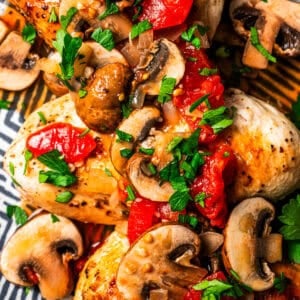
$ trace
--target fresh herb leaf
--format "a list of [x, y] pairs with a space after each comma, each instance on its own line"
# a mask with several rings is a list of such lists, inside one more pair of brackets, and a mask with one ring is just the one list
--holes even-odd
[[188, 155], [194, 155], [198, 150], [199, 137], [200, 133], [200, 128], [197, 128], [188, 138], [183, 140], [180, 145], [181, 151], [183, 154]]
[[194, 291], [195, 290], [199, 290], [203, 291], [202, 298], [203, 300], [203, 297], [207, 297], [211, 295], [215, 296], [215, 299], [219, 299], [223, 292], [230, 290], [232, 287], [232, 285], [228, 283], [215, 279], [213, 280], [204, 280], [197, 284], [193, 286]]
[[197, 29], [197, 31], [201, 34], [199, 35], [204, 35], [206, 31], [204, 32], [203, 26], [197, 25], [193, 25], [184, 32], [181, 34], [181, 38], [186, 41], [191, 43], [195, 48], [200, 49], [201, 45], [201, 41], [195, 34]]
[[24, 287], [24, 292], [26, 296], [29, 295], [30, 292], [32, 288], [30, 287]]
[[120, 151], [120, 155], [125, 158], [129, 159], [133, 154], [133, 151], [130, 149], [128, 149], [124, 148], [126, 149], [121, 149]]
[[60, 21], [61, 25], [64, 30], [66, 30], [68, 26], [77, 12], [78, 12], [78, 9], [74, 7], [72, 7], [67, 11], [66, 16], [61, 16]]
[[287, 278], [285, 277], [283, 273], [282, 273], [277, 277], [275, 277], [274, 282], [274, 288], [278, 290], [281, 293], [283, 293], [285, 290], [287, 286], [288, 282]]
[[126, 189], [128, 196], [126, 200], [127, 201], [131, 201], [135, 200], [136, 197], [133, 189], [129, 184], [126, 188]]
[[87, 90], [83, 89], [80, 89], [78, 93], [78, 94], [80, 98], [84, 98], [88, 93]]
[[53, 171], [45, 171], [41, 170], [39, 173], [39, 182], [42, 183], [50, 183], [57, 186], [62, 187], [67, 187], [75, 183], [77, 180], [76, 176], [72, 174], [64, 174], [59, 172]]
[[286, 204], [282, 207], [282, 215], [277, 218], [284, 224], [280, 229], [280, 231], [283, 235], [284, 239], [289, 240], [299, 240], [300, 238], [300, 217], [299, 219], [300, 213], [300, 194], [298, 194], [295, 199], [292, 199]]
[[39, 115], [40, 120], [44, 125], [47, 124], [47, 119], [46, 119], [44, 114], [42, 114], [44, 113], [40, 111], [36, 113]]
[[54, 23], [58, 21], [58, 18], [56, 14], [55, 9], [53, 6], [51, 9], [50, 15], [48, 21], [50, 23]]
[[84, 131], [79, 134], [79, 137], [83, 137], [87, 135], [90, 131], [91, 129], [90, 128], [86, 128]]
[[60, 220], [56, 215], [52, 214], [50, 215], [51, 217], [52, 223], [55, 223], [60, 221]]
[[170, 152], [176, 148], [181, 142], [183, 139], [183, 137], [177, 136], [175, 137], [174, 137], [172, 141], [168, 144], [167, 149], [168, 152]]
[[225, 58], [229, 57], [231, 54], [231, 52], [229, 48], [225, 46], [219, 46], [221, 47], [217, 48], [216, 52], [216, 56], [218, 57]]
[[170, 198], [169, 201], [171, 208], [172, 211], [181, 211], [186, 208], [187, 205], [191, 198], [190, 194], [187, 192], [175, 191]]
[[213, 130], [214, 133], [217, 134], [221, 132], [225, 129], [233, 124], [233, 120], [231, 119], [224, 119], [220, 121], [215, 124], [214, 124], [211, 126]]
[[121, 104], [121, 109], [123, 118], [128, 118], [131, 113], [133, 109], [131, 106], [131, 101], [133, 100], [129, 99], [128, 101], [123, 101]]
[[277, 61], [276, 57], [272, 56], [268, 51], [268, 50], [264, 48], [264, 46], [260, 43], [259, 38], [259, 36], [256, 28], [255, 27], [251, 27], [250, 30], [250, 39], [251, 43], [266, 59], [271, 62], [276, 63]]
[[60, 193], [56, 196], [56, 200], [54, 201], [61, 203], [66, 203], [70, 202], [74, 195], [71, 191], [65, 191]]
[[169, 163], [162, 169], [159, 171], [159, 175], [162, 180], [164, 181], [168, 181], [170, 182], [171, 180], [180, 176], [179, 167], [178, 161], [175, 159]]
[[106, 9], [99, 17], [100, 20], [102, 20], [106, 18], [108, 16], [113, 14], [117, 14], [119, 12], [119, 8], [118, 7], [115, 3], [110, 1], [111, 0], [106, 0]]
[[11, 162], [9, 162], [9, 169], [11, 176], [14, 176], [15, 174], [15, 167], [13, 163]]
[[300, 240], [289, 240], [287, 244], [288, 248], [288, 257], [291, 262], [298, 264], [300, 264]]
[[151, 175], [155, 175], [157, 172], [156, 168], [154, 164], [150, 162], [150, 163], [147, 164], [147, 167]]
[[108, 29], [102, 30], [101, 28], [97, 28], [92, 34], [91, 37], [98, 43], [106, 49], [110, 51], [115, 47], [115, 44], [113, 35], [112, 31]]
[[6, 209], [7, 216], [10, 218], [14, 217], [17, 225], [21, 225], [25, 224], [28, 218], [26, 213], [21, 207], [13, 205], [8, 205]]
[[49, 168], [60, 173], [69, 174], [70, 174], [70, 171], [68, 165], [64, 160], [61, 154], [58, 150], [53, 150], [51, 151], [50, 151], [37, 157], [38, 160]]
[[25, 162], [24, 167], [23, 174], [25, 174], [28, 166], [29, 161], [31, 160], [33, 156], [32, 152], [27, 149], [26, 149], [24, 153]]
[[203, 76], [209, 76], [214, 75], [218, 73], [218, 69], [216, 68], [209, 68], [205, 67], [201, 69], [199, 69], [199, 74]]
[[23, 29], [22, 32], [22, 36], [23, 40], [31, 44], [33, 44], [35, 40], [36, 36], [36, 32], [34, 28], [31, 24], [26, 24]]
[[116, 129], [116, 133], [117, 137], [118, 137], [117, 142], [133, 142], [134, 139], [132, 135], [118, 129]]
[[157, 99], [159, 103], [163, 103], [167, 102], [171, 100], [171, 96], [173, 92], [174, 88], [176, 84], [176, 79], [171, 77], [167, 77], [165, 76], [162, 80], [162, 81], [158, 97]]
[[53, 47], [56, 49], [61, 56], [63, 55], [64, 41], [65, 35], [66, 37], [67, 32], [63, 30], [58, 30], [56, 34], [56, 40], [52, 42]]
[[205, 102], [208, 107], [210, 107], [209, 101], [208, 100], [209, 94], [205, 94], [205, 95], [201, 97], [191, 104], [190, 109], [189, 107], [189, 112], [193, 112], [198, 106], [204, 102]]
[[108, 168], [105, 168], [104, 171], [105, 172], [107, 176], [112, 177], [113, 177], [113, 176], [111, 172]]
[[140, 35], [142, 33], [152, 28], [152, 24], [147, 20], [144, 20], [138, 23], [133, 25], [130, 35], [131, 39], [133, 39]]
[[300, 128], [300, 93], [297, 98], [296, 102], [292, 103], [292, 110], [290, 116], [290, 117], [292, 121], [299, 130]]
[[199, 222], [197, 218], [194, 216], [179, 214], [178, 218], [178, 222], [185, 224], [189, 224], [191, 227], [196, 228]]
[[188, 192], [189, 190], [186, 183], [185, 179], [181, 176], [176, 177], [172, 178], [170, 182], [171, 182], [171, 184], [174, 189], [175, 190], [183, 192]]
[[10, 102], [6, 100], [0, 100], [0, 109], [9, 109], [10, 108], [11, 102]]
[[197, 194], [194, 199], [196, 203], [197, 202], [201, 207], [205, 207], [205, 203], [204, 201], [207, 197], [207, 196], [205, 192], [201, 192]]
[[139, 149], [139, 153], [140, 152], [147, 155], [152, 155], [154, 152], [155, 151], [154, 148], [148, 148], [140, 147]]

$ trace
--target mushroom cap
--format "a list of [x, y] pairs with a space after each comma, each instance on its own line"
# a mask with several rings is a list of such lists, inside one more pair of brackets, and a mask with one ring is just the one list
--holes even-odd
[[110, 151], [111, 160], [116, 170], [122, 174], [125, 170], [127, 161], [127, 158], [122, 157], [120, 151], [123, 149], [127, 149], [132, 150], [137, 142], [143, 141], [148, 134], [148, 133], [155, 123], [160, 120], [161, 116], [160, 110], [153, 106], [144, 106], [143, 108], [134, 110], [127, 119], [124, 119], [119, 126], [118, 129], [129, 134], [133, 137], [133, 142], [118, 141], [118, 137], [116, 136], [113, 138]]
[[238, 274], [241, 282], [249, 286], [255, 291], [261, 291], [269, 289], [273, 286], [275, 275], [270, 269], [266, 261], [268, 257], [270, 249], [276, 248], [276, 257], [272, 257], [273, 262], [277, 260], [281, 260], [282, 251], [281, 246], [281, 239], [273, 243], [275, 239], [271, 239], [269, 223], [274, 219], [275, 210], [272, 204], [262, 198], [250, 198], [243, 201], [236, 206], [231, 213], [224, 232], [225, 240], [222, 255], [225, 266], [228, 271], [233, 270]]
[[118, 270], [116, 283], [119, 290], [125, 299], [146, 299], [152, 291], [160, 290], [160, 294], [167, 291], [168, 299], [181, 300], [190, 286], [200, 281], [206, 275], [207, 271], [191, 264], [190, 260], [199, 254], [200, 246], [200, 239], [198, 235], [190, 229], [182, 225], [174, 223], [166, 223], [155, 226], [143, 234], [131, 247], [122, 259]]
[[162, 185], [156, 178], [152, 176], [148, 176], [143, 169], [147, 169], [147, 165], [150, 161], [149, 156], [143, 155], [136, 152], [129, 160], [127, 164], [127, 171], [128, 177], [134, 187], [141, 196], [154, 201], [167, 202], [171, 196], [175, 191], [169, 182], [164, 182]]
[[269, 104], [236, 89], [229, 89], [225, 96], [225, 100], [226, 106], [236, 108], [233, 125], [226, 132], [226, 137], [237, 157], [237, 175], [230, 189], [229, 200], [234, 202], [242, 200], [249, 197], [261, 196], [274, 201], [280, 200], [300, 186], [300, 135], [298, 130], [292, 122], [283, 114], [274, 107]]
[[98, 299], [107, 299], [108, 296], [110, 300], [119, 293], [115, 285], [116, 274], [121, 260], [123, 256], [129, 248], [129, 242], [127, 236], [116, 231], [115, 231], [105, 240], [104, 244], [91, 255], [80, 273], [78, 282], [77, 283], [75, 291], [74, 300], [91, 299], [94, 297]]
[[[76, 168], [77, 183], [68, 188], [74, 195], [70, 202], [66, 203], [59, 203], [55, 201], [56, 197], [62, 190], [61, 188], [51, 184], [46, 183], [40, 184], [38, 178], [40, 170], [47, 170], [47, 168], [34, 157], [27, 164], [26, 174], [24, 174], [25, 161], [24, 156], [24, 152], [26, 148], [26, 142], [28, 135], [46, 126], [41, 122], [36, 110], [28, 117], [18, 133], [17, 137], [8, 150], [5, 155], [4, 162], [4, 168], [9, 174], [9, 162], [15, 166], [15, 173], [14, 178], [20, 185], [16, 187], [21, 194], [22, 198], [33, 207], [41, 207], [50, 212], [70, 218], [86, 222], [106, 224], [115, 224], [125, 219], [127, 215], [127, 208], [121, 203], [117, 197], [111, 197], [112, 193], [117, 189], [117, 177], [109, 176], [105, 173], [105, 168], [110, 169], [114, 176], [118, 175], [111, 163], [109, 156], [104, 154], [109, 152], [111, 138], [105, 135], [99, 134], [91, 130], [89, 134], [103, 142], [104, 152], [100, 159], [95, 157], [89, 157], [81, 165]], [[43, 112], [48, 123], [61, 122], [66, 122], [76, 127], [85, 129], [86, 127], [77, 114], [72, 100], [68, 94], [43, 105], [37, 110]]]
[[59, 299], [68, 296], [73, 288], [73, 278], [68, 265], [69, 261], [80, 257], [83, 252], [83, 244], [81, 236], [75, 225], [69, 220], [60, 216], [58, 222], [53, 222], [49, 213], [43, 213], [34, 217], [16, 231], [3, 248], [0, 259], [1, 271], [7, 280], [19, 285], [30, 286], [33, 284], [26, 275], [25, 267], [29, 267], [37, 276], [39, 281], [39, 286], [42, 296], [47, 299]]

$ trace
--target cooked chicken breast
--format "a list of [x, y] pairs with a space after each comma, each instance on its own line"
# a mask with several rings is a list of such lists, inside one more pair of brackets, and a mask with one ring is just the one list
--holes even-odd
[[[9, 173], [11, 173], [11, 166], [14, 166], [14, 174], [11, 174], [22, 197], [26, 203], [34, 207], [40, 207], [52, 213], [85, 222], [89, 222], [107, 224], [115, 224], [124, 219], [127, 214], [127, 210], [118, 200], [114, 192], [117, 186], [117, 180], [115, 177], [107, 175], [107, 169], [114, 173], [114, 169], [108, 156], [110, 144], [110, 137], [98, 134], [92, 131], [88, 132], [95, 138], [100, 138], [103, 144], [103, 151], [101, 157], [89, 157], [79, 166], [72, 165], [78, 182], [67, 188], [63, 188], [47, 183], [39, 183], [39, 171], [49, 169], [34, 157], [29, 162], [24, 173], [26, 142], [28, 135], [45, 126], [41, 121], [38, 112], [42, 112], [48, 124], [56, 122], [65, 122], [77, 127], [85, 129], [86, 126], [77, 115], [73, 102], [68, 95], [59, 98], [45, 104], [30, 115], [21, 128], [15, 140], [6, 153], [4, 160], [4, 169]], [[67, 203], [60, 203], [56, 201], [56, 196], [64, 190], [71, 191], [74, 195], [72, 199]], [[117, 171], [114, 175], [117, 177]]]
[[230, 89], [226, 96], [226, 104], [229, 108], [232, 106], [236, 108], [233, 125], [227, 132], [226, 136], [237, 156], [238, 163], [236, 179], [228, 195], [229, 199], [235, 202], [254, 196], [261, 196], [273, 201], [279, 200], [283, 198], [300, 186], [300, 135], [298, 130], [290, 120], [275, 108], [269, 104], [251, 96], [244, 94], [241, 90]]

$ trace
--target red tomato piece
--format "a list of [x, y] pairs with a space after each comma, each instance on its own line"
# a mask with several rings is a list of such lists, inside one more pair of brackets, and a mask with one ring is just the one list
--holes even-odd
[[[219, 144], [214, 153], [210, 156], [206, 156], [206, 161], [203, 167], [202, 174], [195, 179], [191, 186], [191, 193], [193, 197], [200, 193], [204, 192], [206, 196], [203, 208], [200, 204], [196, 204], [197, 208], [201, 214], [209, 219], [212, 226], [215, 226], [220, 228], [224, 228], [226, 222], [228, 209], [226, 202], [224, 178], [223, 177], [225, 172], [233, 178], [233, 174], [227, 171], [227, 169], [235, 169], [236, 160], [233, 152], [229, 145], [222, 143], [224, 144]], [[229, 183], [228, 178], [226, 182]]]
[[155, 215], [156, 209], [157, 207], [156, 202], [149, 200], [141, 198], [136, 198], [131, 205], [130, 210], [128, 221], [128, 237], [131, 244], [143, 233], [152, 226], [157, 223], [158, 223], [158, 219]]
[[193, 2], [192, 0], [144, 0], [141, 5], [142, 9], [141, 15], [139, 16], [139, 20], [148, 20], [152, 25], [154, 30], [160, 29], [182, 24], [184, 22], [188, 15], [192, 6]]
[[97, 144], [91, 135], [87, 134], [81, 135], [84, 131], [84, 129], [77, 128], [67, 123], [61, 123], [59, 122], [48, 125], [33, 133], [27, 138], [26, 144], [26, 148], [32, 152], [34, 156], [38, 156], [53, 150], [57, 150], [64, 155], [64, 159], [69, 163], [72, 163], [83, 160], [89, 156], [91, 152], [95, 149]]

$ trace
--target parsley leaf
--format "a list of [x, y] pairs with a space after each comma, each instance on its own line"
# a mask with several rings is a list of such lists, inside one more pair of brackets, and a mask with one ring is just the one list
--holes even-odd
[[260, 43], [259, 38], [259, 36], [256, 28], [255, 27], [251, 27], [250, 30], [250, 40], [252, 45], [268, 60], [272, 62], [276, 63], [277, 61], [276, 57], [272, 56], [268, 51], [268, 50], [264, 48], [264, 46]]
[[300, 93], [297, 98], [297, 101], [292, 104], [292, 110], [290, 114], [290, 117], [292, 121], [299, 130], [300, 128]]
[[77, 12], [78, 12], [78, 9], [74, 7], [71, 7], [67, 12], [66, 16], [61, 16], [60, 21], [61, 25], [64, 30], [66, 30], [68, 26]]
[[106, 9], [99, 17], [100, 20], [102, 20], [106, 18], [108, 16], [113, 14], [117, 14], [119, 11], [119, 9], [117, 5], [109, 0], [106, 0]]
[[117, 137], [118, 137], [117, 142], [123, 142], [121, 141], [129, 142], [133, 142], [134, 139], [132, 135], [123, 131], [122, 131], [118, 129], [116, 129], [116, 133]]
[[175, 191], [170, 198], [169, 201], [171, 208], [172, 211], [181, 211], [186, 208], [186, 207], [188, 203], [191, 199], [191, 197], [188, 192], [183, 191]]
[[23, 40], [31, 44], [33, 44], [35, 40], [36, 36], [36, 32], [34, 28], [31, 24], [26, 24], [23, 29], [22, 32], [22, 36]]
[[198, 106], [204, 102], [205, 102], [208, 107], [210, 107], [209, 101], [208, 100], [209, 94], [205, 94], [205, 95], [201, 97], [191, 104], [190, 109], [189, 107], [189, 112], [193, 112]]
[[139, 150], [139, 152], [147, 155], [152, 155], [154, 152], [155, 151], [154, 148], [148, 148], [140, 147]]
[[300, 211], [300, 194], [298, 194], [295, 199], [292, 199], [286, 204], [282, 207], [282, 215], [277, 218], [284, 224], [280, 229], [280, 231], [283, 235], [284, 239], [289, 240], [299, 240], [300, 238], [300, 217], [299, 219]]
[[193, 25], [184, 32], [181, 34], [181, 38], [186, 41], [191, 43], [195, 48], [200, 49], [201, 45], [201, 41], [200, 38], [195, 35], [196, 31], [197, 30], [201, 35], [205, 34], [205, 33], [202, 26], [198, 25]]
[[50, 151], [37, 157], [38, 160], [49, 168], [60, 173], [64, 173], [69, 174], [70, 172], [69, 168], [67, 164], [63, 159], [61, 153], [57, 150], [54, 150]]
[[47, 121], [44, 114], [42, 113], [44, 112], [39, 112], [41, 111], [37, 112], [38, 116], [39, 114], [40, 120], [44, 125], [47, 124]]
[[162, 81], [158, 97], [157, 99], [159, 103], [163, 103], [167, 102], [171, 100], [171, 95], [173, 92], [174, 88], [176, 84], [176, 79], [171, 77], [168, 77], [164, 76], [164, 77], [162, 80]]
[[152, 24], [147, 20], [144, 20], [138, 23], [133, 25], [130, 35], [131, 39], [133, 39], [140, 35], [142, 33], [152, 28]]
[[209, 76], [214, 75], [218, 73], [218, 69], [216, 68], [209, 68], [205, 67], [201, 69], [199, 69], [199, 74], [203, 76]]
[[53, 6], [51, 9], [50, 15], [48, 21], [50, 23], [54, 23], [58, 21], [58, 18], [56, 14], [55, 9]]
[[278, 290], [281, 294], [282, 293], [284, 292], [286, 288], [288, 283], [287, 279], [282, 272], [279, 277], [275, 277], [274, 282], [274, 288]]
[[133, 154], [133, 151], [131, 149], [127, 149], [125, 148], [120, 150], [120, 155], [125, 158], [129, 159]]
[[136, 197], [133, 189], [129, 184], [126, 188], [126, 189], [128, 196], [126, 200], [127, 201], [131, 201], [135, 200]]
[[115, 47], [115, 44], [113, 35], [112, 31], [108, 29], [102, 30], [101, 28], [97, 28], [92, 34], [91, 36], [95, 41], [101, 45], [106, 49], [110, 51]]
[[185, 224], [189, 224], [191, 227], [196, 228], [199, 222], [197, 218], [198, 217], [187, 215], [179, 214], [178, 218], [178, 222]]
[[60, 220], [56, 215], [52, 214], [50, 216], [53, 224], [54, 223], [61, 221]]
[[11, 102], [10, 102], [6, 100], [0, 100], [0, 109], [9, 109], [10, 108]]
[[74, 195], [71, 191], [65, 191], [60, 193], [56, 196], [56, 200], [54, 201], [61, 203], [66, 203], [70, 202]]
[[204, 201], [207, 197], [207, 196], [205, 192], [201, 192], [197, 194], [194, 199], [196, 203], [197, 202], [201, 207], [205, 207], [205, 203]]
[[209, 295], [214, 295], [217, 300], [221, 295], [224, 292], [232, 288], [232, 285], [222, 281], [216, 279], [212, 280], [204, 280], [197, 284], [193, 286], [193, 289], [198, 290], [203, 290], [202, 299], [211, 299], [209, 298], [203, 298], [205, 297], [209, 297]]
[[39, 173], [39, 182], [42, 183], [50, 183], [57, 186], [61, 187], [65, 187], [69, 186], [73, 184], [77, 181], [77, 178], [72, 174], [63, 174], [59, 172], [53, 171], [45, 171], [41, 170]]
[[6, 209], [7, 216], [11, 218], [14, 217], [17, 225], [21, 225], [25, 224], [28, 218], [26, 213], [21, 207], [13, 205], [8, 205]]
[[27, 149], [26, 149], [24, 153], [25, 162], [24, 167], [23, 174], [25, 174], [27, 169], [28, 163], [32, 158], [33, 156], [32, 152]]
[[83, 98], [88, 94], [87, 90], [83, 89], [80, 89], [78, 92], [79, 98]]

